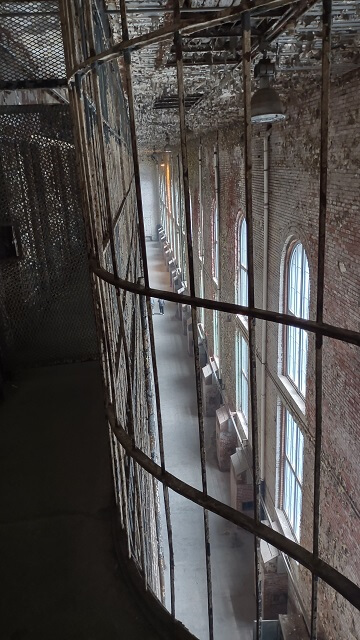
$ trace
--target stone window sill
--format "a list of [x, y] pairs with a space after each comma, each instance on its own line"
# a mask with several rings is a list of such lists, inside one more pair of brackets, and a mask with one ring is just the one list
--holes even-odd
[[247, 317], [240, 314], [236, 314], [238, 315], [236, 316], [242, 327], [247, 333], [248, 331], [248, 321]]
[[296, 538], [290, 526], [284, 513], [281, 509], [276, 508], [275, 510], [276, 512], [277, 518], [282, 534], [287, 538], [292, 541], [296, 543], [300, 543], [299, 542]]
[[291, 404], [295, 404], [297, 408], [300, 412], [305, 420], [305, 401], [295, 389], [291, 383], [286, 376], [279, 374], [279, 380], [284, 394], [287, 400]]
[[239, 429], [242, 440], [244, 440], [248, 441], [249, 432], [248, 425], [245, 420], [241, 412], [242, 411], [236, 411], [236, 419], [237, 425]]

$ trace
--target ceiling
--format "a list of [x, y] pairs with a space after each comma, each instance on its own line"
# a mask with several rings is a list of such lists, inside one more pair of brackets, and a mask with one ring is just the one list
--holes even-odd
[[[189, 103], [186, 110], [188, 129], [196, 133], [225, 124], [241, 117], [242, 72], [241, 65], [242, 31], [241, 18], [218, 26], [207, 28], [182, 38], [186, 97]], [[291, 4], [271, 9], [264, 7], [258, 8], [251, 17], [253, 63], [266, 51], [276, 64], [277, 73], [274, 83], [285, 103], [290, 89], [295, 95], [311, 85], [318, 85], [321, 77], [321, 25], [322, 3], [300, 0]], [[167, 131], [174, 142], [179, 137], [179, 122], [176, 107], [177, 82], [174, 43], [170, 40], [165, 42], [154, 44], [132, 54], [132, 70], [136, 111], [138, 140], [141, 147], [149, 151], [162, 149]], [[342, 75], [360, 67], [360, 0], [333, 1], [332, 77]], [[150, 0], [127, 0], [127, 7], [130, 38], [151, 31], [173, 22], [173, 3]], [[217, 12], [240, 4], [240, 0], [184, 0], [181, 10], [181, 19], [205, 20], [215, 17]], [[121, 40], [120, 11], [118, 2], [106, 2], [115, 42]]]
[[[181, 20], [206, 23], [201, 30], [182, 36], [187, 127], [195, 134], [242, 119], [242, 25], [239, 14], [217, 26], [211, 24], [225, 8], [234, 13], [241, 0], [184, 0], [181, 4]], [[32, 89], [37, 100], [36, 87], [39, 83], [46, 100], [66, 101], [66, 79], [58, 5], [58, 0], [0, 2], [0, 103], [9, 104], [22, 99], [14, 89]], [[259, 7], [251, 13], [252, 55], [254, 64], [266, 52], [276, 64], [277, 73], [273, 83], [280, 94], [285, 106], [290, 96], [294, 99], [319, 85], [321, 77], [321, 22], [322, 4], [313, 0], [300, 0], [284, 5], [282, 0], [272, 0], [273, 9], [265, 4], [270, 0], [263, 0], [265, 6]], [[172, 36], [167, 40], [153, 44], [132, 53], [132, 70], [138, 139], [141, 149], [149, 151], [162, 150], [168, 133], [173, 144], [179, 139], [179, 129], [176, 62]], [[340, 77], [360, 67], [360, 0], [333, 0], [332, 77]], [[126, 0], [130, 38], [145, 34], [173, 23], [174, 3], [169, 0]], [[105, 5], [115, 43], [122, 40], [119, 0], [94, 0], [95, 7]], [[119, 57], [119, 65], [123, 65], [123, 58]], [[29, 90], [25, 100], [29, 101]]]

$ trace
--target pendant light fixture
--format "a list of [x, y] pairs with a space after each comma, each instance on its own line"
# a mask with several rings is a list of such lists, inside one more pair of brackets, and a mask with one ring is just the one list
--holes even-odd
[[275, 76], [275, 66], [266, 55], [255, 65], [254, 72], [254, 77], [259, 79], [259, 89], [253, 94], [251, 102], [251, 119], [252, 123], [271, 123], [280, 121], [285, 119], [284, 109], [279, 96], [275, 89], [270, 87], [270, 79]]

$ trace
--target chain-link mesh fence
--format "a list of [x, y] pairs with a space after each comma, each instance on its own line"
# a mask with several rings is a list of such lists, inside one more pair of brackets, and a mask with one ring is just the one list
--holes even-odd
[[0, 280], [2, 353], [6, 368], [57, 362], [75, 361], [95, 358], [97, 353], [83, 221], [79, 201], [79, 191], [75, 167], [75, 155], [68, 107], [55, 105], [9, 107], [0, 109], [0, 230], [12, 233], [16, 249], [12, 255], [4, 255], [0, 263]]
[[24, 86], [32, 83], [45, 84], [63, 84], [66, 77], [58, 0], [26, 2], [2, 2], [0, 8], [0, 89]]

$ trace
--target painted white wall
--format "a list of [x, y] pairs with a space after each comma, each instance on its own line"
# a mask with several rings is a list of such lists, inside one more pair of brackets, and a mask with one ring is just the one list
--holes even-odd
[[150, 157], [143, 157], [140, 161], [140, 168], [141, 186], [144, 218], [145, 234], [147, 236], [151, 235], [154, 241], [156, 239], [156, 225], [160, 223], [160, 207], [158, 187], [158, 172], [156, 162]]

